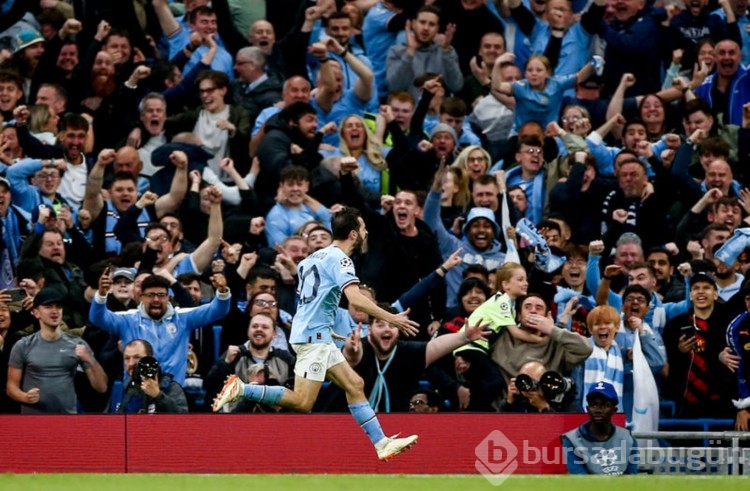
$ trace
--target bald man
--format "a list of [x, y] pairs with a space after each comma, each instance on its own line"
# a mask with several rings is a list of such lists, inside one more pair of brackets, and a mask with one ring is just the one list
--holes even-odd
[[143, 168], [143, 164], [140, 158], [138, 151], [133, 147], [125, 146], [119, 149], [116, 154], [115, 160], [112, 165], [112, 173], [105, 182], [105, 187], [108, 187], [112, 177], [120, 173], [126, 173], [132, 175], [137, 183], [137, 191], [139, 196], [149, 190], [149, 178], [140, 175]]
[[526, 375], [532, 380], [534, 387], [532, 390], [520, 390], [516, 383], [518, 376], [510, 379], [506, 399], [501, 405], [500, 412], [535, 413], [552, 412], [550, 405], [537, 385], [541, 377], [546, 371], [545, 365], [537, 361], [530, 361], [522, 365], [519, 371], [519, 375]]

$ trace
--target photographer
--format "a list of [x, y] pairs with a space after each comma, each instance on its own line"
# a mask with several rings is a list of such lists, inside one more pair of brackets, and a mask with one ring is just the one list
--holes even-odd
[[135, 339], [126, 345], [123, 354], [127, 374], [126, 381], [126, 387], [122, 400], [117, 408], [117, 413], [188, 413], [188, 406], [185, 394], [182, 388], [174, 381], [172, 376], [161, 371], [159, 364], [153, 356], [153, 348], [149, 342], [141, 339]]
[[576, 412], [572, 404], [575, 393], [575, 387], [570, 380], [561, 376], [558, 372], [546, 371], [544, 365], [537, 361], [531, 361], [526, 363], [520, 368], [518, 376], [510, 379], [506, 400], [501, 403], [500, 412], [530, 413], [559, 412]]
[[[294, 357], [288, 351], [275, 349], [271, 345], [275, 332], [275, 322], [268, 314], [255, 314], [250, 320], [247, 331], [248, 341], [241, 345], [230, 345], [227, 350], [210, 370], [204, 384], [208, 398], [212, 399], [219, 393], [227, 377], [235, 373], [245, 383], [258, 383], [264, 385], [286, 385], [293, 380]], [[265, 368], [258, 371], [258, 365]]]

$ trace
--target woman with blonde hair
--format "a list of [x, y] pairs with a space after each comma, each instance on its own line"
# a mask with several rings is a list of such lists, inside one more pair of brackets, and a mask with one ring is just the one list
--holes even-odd
[[481, 147], [476, 145], [471, 145], [462, 150], [451, 166], [463, 168], [467, 173], [472, 183], [482, 175], [487, 174], [491, 166], [491, 159], [489, 153]]
[[353, 157], [357, 159], [359, 167], [355, 174], [364, 187], [375, 193], [381, 193], [383, 186], [382, 173], [387, 167], [386, 161], [383, 155], [382, 142], [378, 140], [366, 125], [362, 117], [353, 114], [346, 117], [343, 121], [340, 128], [340, 140], [339, 151], [342, 156]]
[[53, 112], [47, 104], [38, 104], [29, 107], [30, 116], [29, 119], [29, 130], [31, 134], [45, 145], [54, 145], [56, 142], [57, 127], [59, 120], [59, 116]]

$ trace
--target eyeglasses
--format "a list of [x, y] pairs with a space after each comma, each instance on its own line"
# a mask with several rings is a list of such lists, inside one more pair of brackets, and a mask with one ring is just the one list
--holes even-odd
[[162, 243], [166, 242], [170, 239], [169, 238], [165, 236], [158, 236], [154, 237], [146, 237], [146, 240], [151, 242]]
[[165, 292], [151, 292], [147, 293], [143, 293], [142, 292], [141, 297], [145, 297], [150, 299], [159, 298], [157, 299], [162, 299], [168, 296], [169, 295]]
[[257, 306], [262, 307], [275, 307], [279, 306], [277, 301], [264, 300], [260, 299], [256, 299], [253, 303]]
[[542, 153], [542, 149], [540, 148], [527, 148], [527, 149], [522, 151], [522, 153], [533, 154], [540, 154]]
[[417, 400], [413, 401], [410, 401], [409, 403], [409, 407], [417, 407], [427, 405], [427, 402], [423, 400]]
[[41, 180], [56, 180], [60, 178], [60, 176], [56, 174], [50, 173], [41, 173], [36, 176]]
[[199, 88], [198, 92], [202, 95], [205, 94], [211, 93], [218, 89], [218, 87], [212, 87], [208, 88]]
[[487, 159], [483, 156], [478, 156], [480, 157], [468, 157], [467, 160], [469, 162], [485, 162], [486, 160]]
[[624, 298], [624, 302], [628, 302], [638, 304], [643, 304], [647, 303], [647, 299], [643, 297], [637, 296], [639, 297], [631, 296], [630, 295]]
[[578, 120], [583, 119], [579, 116], [565, 116], [561, 118], [562, 123], [575, 122], [580, 121]]

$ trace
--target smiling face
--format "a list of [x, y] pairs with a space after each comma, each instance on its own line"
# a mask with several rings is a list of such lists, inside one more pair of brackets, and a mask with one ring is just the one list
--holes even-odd
[[474, 206], [488, 208], [495, 211], [499, 208], [498, 189], [497, 184], [493, 183], [489, 183], [485, 184], [475, 183], [472, 189], [472, 199]]
[[527, 294], [528, 288], [528, 281], [525, 269], [521, 267], [517, 267], [513, 271], [509, 279], [502, 281], [501, 287], [503, 291], [508, 294], [514, 299]]
[[11, 321], [10, 310], [7, 304], [3, 302], [0, 302], [0, 333], [5, 334], [11, 325]]
[[575, 257], [571, 257], [564, 263], [562, 271], [563, 278], [569, 287], [573, 289], [577, 289], [583, 286], [585, 282], [586, 259], [580, 256]]
[[[480, 177], [481, 175], [486, 174], [489, 167], [489, 163], [485, 153], [480, 149], [475, 149], [470, 152], [466, 158], [466, 169], [469, 175], [470, 179], [474, 180]], [[483, 204], [478, 206], [484, 206]]]
[[199, 82], [199, 94], [203, 109], [211, 113], [217, 113], [225, 109], [225, 105], [224, 98], [227, 91], [227, 87], [218, 87], [214, 80], [207, 78]]
[[653, 95], [646, 95], [642, 101], [640, 113], [643, 121], [648, 124], [663, 124], [665, 119], [665, 113], [663, 104], [657, 96]]
[[76, 129], [68, 128], [62, 131], [62, 135], [59, 137], [62, 143], [63, 150], [67, 158], [72, 162], [78, 161], [82, 156], [82, 152], [83, 146], [86, 140], [87, 132], [82, 129]]
[[[733, 230], [739, 225], [742, 219], [742, 215], [740, 206], [736, 204], [732, 205], [723, 203], [716, 206], [715, 212], [709, 213], [709, 218], [712, 223], [721, 223]], [[709, 237], [722, 238], [721, 242], [725, 242], [728, 238], [729, 232], [717, 231], [712, 231]], [[715, 242], [712, 246], [720, 242]]]
[[305, 138], [310, 139], [314, 138], [315, 134], [317, 130], [317, 116], [314, 114], [306, 114], [301, 117], [296, 125], [301, 133]]
[[122, 212], [126, 211], [129, 207], [137, 201], [137, 186], [133, 179], [120, 179], [115, 181], [114, 180], [110, 189], [110, 198], [113, 204], [118, 211]]
[[144, 101], [143, 109], [140, 114], [140, 120], [148, 132], [152, 136], [156, 136], [161, 134], [163, 130], [167, 115], [165, 105], [163, 101], [157, 98], [150, 98]]
[[733, 176], [731, 169], [728, 163], [722, 160], [716, 160], [707, 165], [705, 181], [707, 189], [720, 189], [724, 195], [727, 195], [732, 184]]
[[259, 315], [254, 315], [250, 320], [248, 328], [247, 335], [252, 347], [256, 349], [264, 349], [269, 347], [275, 335], [275, 328], [274, 321], [267, 315], [261, 314]]
[[260, 20], [255, 22], [252, 26], [248, 37], [250, 44], [259, 48], [267, 55], [271, 54], [276, 41], [274, 28], [272, 24], [264, 20]]
[[328, 246], [333, 242], [332, 236], [329, 232], [325, 230], [320, 229], [310, 232], [307, 238], [307, 243], [308, 247], [312, 253]]
[[0, 217], [6, 217], [8, 209], [11, 204], [11, 195], [10, 190], [4, 183], [0, 183]]
[[625, 243], [617, 247], [613, 263], [622, 266], [627, 272], [634, 263], [643, 261], [643, 252], [641, 247], [634, 243]]
[[717, 67], [717, 73], [720, 77], [727, 78], [732, 78], [737, 72], [741, 59], [741, 50], [735, 41], [726, 40], [718, 43], [715, 48], [714, 52], [714, 56]]
[[718, 298], [718, 293], [715, 287], [709, 283], [703, 281], [699, 281], [690, 286], [690, 298], [696, 309], [711, 309]]
[[64, 72], [69, 73], [75, 69], [79, 62], [78, 48], [75, 43], [70, 43], [64, 45], [61, 49], [56, 62], [57, 67]]
[[111, 53], [115, 52], [120, 54], [115, 63], [117, 65], [122, 65], [130, 59], [131, 53], [131, 45], [129, 40], [127, 37], [116, 35], [110, 35], [107, 40], [106, 44], [104, 45], [103, 49]]
[[497, 58], [501, 55], [505, 53], [505, 41], [503, 37], [496, 33], [488, 33], [482, 37], [480, 44], [479, 54], [486, 67], [493, 67]]
[[333, 38], [343, 46], [347, 46], [352, 32], [352, 22], [351, 17], [343, 17], [339, 18], [329, 19], [326, 29], [326, 33]]
[[113, 281], [112, 293], [114, 296], [116, 298], [123, 303], [127, 303], [132, 297], [133, 287], [133, 282], [125, 277], [119, 277]]
[[392, 210], [397, 228], [403, 232], [412, 229], [421, 210], [419, 206], [417, 198], [412, 192], [402, 191], [396, 194]]
[[203, 39], [207, 38], [208, 36], [217, 32], [217, 18], [215, 14], [211, 13], [200, 13], [195, 16], [194, 23], [188, 24], [191, 30], [200, 34]]
[[13, 82], [0, 82], [0, 110], [6, 112], [12, 111], [24, 95], [22, 90]]
[[598, 323], [588, 328], [594, 341], [598, 346], [606, 350], [612, 345], [619, 326], [612, 322], [607, 322], [603, 323]]
[[370, 330], [368, 338], [377, 355], [387, 355], [395, 348], [399, 335], [398, 329], [382, 319], [375, 319], [370, 325]]
[[461, 299], [461, 304], [465, 311], [469, 314], [473, 313], [475, 310], [487, 300], [485, 293], [478, 287], [474, 287], [465, 294]]
[[713, 45], [709, 42], [705, 42], [699, 45], [697, 56], [698, 61], [706, 64], [709, 74], [713, 71], [715, 64], [715, 50]]
[[60, 183], [60, 171], [56, 168], [48, 168], [34, 174], [32, 182], [39, 188], [43, 195], [48, 196], [53, 196], [56, 192]]
[[524, 174], [528, 176], [534, 176], [540, 172], [544, 164], [544, 161], [542, 153], [542, 147], [523, 144], [516, 154], [516, 159], [519, 163]]
[[287, 204], [293, 207], [300, 207], [304, 200], [305, 196], [309, 190], [309, 181], [303, 180], [288, 180], [281, 183], [280, 186], [283, 194], [286, 198]]
[[568, 132], [581, 135], [580, 134], [582, 131], [582, 125], [578, 124], [584, 116], [580, 108], [574, 106], [566, 109], [561, 119], [562, 125], [564, 130]]
[[365, 127], [363, 121], [358, 116], [350, 116], [343, 121], [341, 135], [349, 150], [360, 150], [364, 149], [367, 137]]
[[491, 222], [485, 218], [476, 218], [469, 223], [466, 233], [466, 237], [473, 247], [480, 251], [488, 249], [492, 244], [495, 238], [495, 230]]

